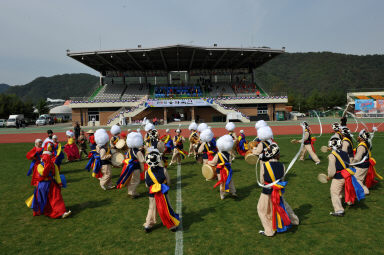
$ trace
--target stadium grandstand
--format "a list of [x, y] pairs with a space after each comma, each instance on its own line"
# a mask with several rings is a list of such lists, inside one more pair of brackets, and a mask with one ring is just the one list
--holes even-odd
[[357, 117], [362, 118], [384, 118], [384, 90], [379, 88], [375, 89], [365, 89], [365, 91], [360, 90], [352, 91], [347, 92], [347, 102], [348, 106], [347, 108], [349, 112], [354, 112]]
[[72, 122], [79, 122], [83, 125], [112, 125], [118, 123], [139, 123], [145, 116], [149, 119], [156, 118], [159, 123], [165, 124], [176, 121], [223, 122], [230, 120], [235, 121], [248, 122], [259, 119], [272, 120], [281, 120], [287, 118], [286, 105], [288, 101], [287, 93], [282, 92], [278, 94], [265, 91], [255, 75], [255, 69], [275, 57], [285, 52], [284, 48], [279, 50], [262, 47], [240, 48], [206, 47], [179, 45], [151, 48], [142, 48], [139, 44], [138, 48], [117, 50], [84, 52], [73, 52], [67, 51], [67, 55], [100, 73], [100, 80], [97, 88], [85, 97], [71, 98]]

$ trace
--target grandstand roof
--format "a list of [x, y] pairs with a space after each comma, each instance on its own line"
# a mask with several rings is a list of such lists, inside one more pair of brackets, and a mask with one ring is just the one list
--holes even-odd
[[255, 68], [265, 63], [275, 57], [285, 52], [284, 48], [281, 50], [271, 49], [267, 47], [235, 48], [213, 47], [206, 47], [186, 45], [173, 45], [161, 47], [112, 50], [108, 50], [84, 52], [67, 52], [68, 56], [100, 72], [115, 71], [121, 72], [130, 71], [146, 71], [151, 70], [174, 71], [186, 71], [198, 69], [228, 69]]

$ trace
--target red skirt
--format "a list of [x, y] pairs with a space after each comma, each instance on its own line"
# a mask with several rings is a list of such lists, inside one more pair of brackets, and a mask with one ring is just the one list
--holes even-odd
[[[53, 180], [50, 185], [49, 191], [48, 193], [47, 202], [43, 210], [43, 215], [53, 218], [58, 218], [62, 216], [66, 211], [66, 209], [61, 193], [61, 189], [58, 184], [56, 184]], [[41, 211], [34, 211], [32, 216], [37, 216], [41, 215]]]
[[74, 143], [70, 145], [69, 144], [65, 145], [65, 146], [64, 150], [67, 155], [68, 161], [73, 161], [79, 159], [80, 159], [79, 151], [77, 145]]
[[37, 186], [39, 181], [40, 176], [38, 172], [37, 168], [40, 163], [41, 162], [36, 162], [33, 167], [33, 169], [31, 183], [32, 186]]

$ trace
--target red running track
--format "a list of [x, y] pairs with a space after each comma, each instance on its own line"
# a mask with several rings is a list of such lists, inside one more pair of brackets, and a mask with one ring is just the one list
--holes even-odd
[[[0, 134], [0, 143], [34, 143], [35, 139], [39, 138], [43, 140], [47, 137], [47, 133], [19, 133], [17, 134]], [[298, 125], [289, 125], [287, 126], [271, 126], [272, 129], [275, 136], [278, 135], [298, 135], [302, 134], [302, 128]], [[256, 129], [253, 127], [239, 127], [234, 130], [237, 134], [242, 128], [246, 136], [256, 136]], [[215, 133], [215, 137], [219, 137], [229, 132], [223, 128], [213, 128], [213, 132]], [[312, 132], [316, 134], [320, 134], [320, 125], [311, 125]], [[57, 135], [60, 141], [66, 141], [66, 137], [65, 132], [53, 133]], [[323, 125], [323, 133], [332, 133], [331, 125]], [[351, 130], [351, 132], [355, 132], [356, 124], [348, 124], [348, 126]], [[189, 136], [189, 129], [182, 129], [182, 133], [185, 137]], [[163, 129], [158, 131], [162, 136], [166, 131]], [[379, 127], [379, 131], [384, 132], [384, 125]], [[369, 123], [365, 124], [371, 129], [373, 125]], [[171, 130], [171, 135], [175, 135], [174, 130]], [[363, 128], [362, 125], [359, 125], [359, 130]], [[144, 131], [142, 129], [141, 133], [144, 135]], [[123, 132], [127, 132], [123, 128]]]

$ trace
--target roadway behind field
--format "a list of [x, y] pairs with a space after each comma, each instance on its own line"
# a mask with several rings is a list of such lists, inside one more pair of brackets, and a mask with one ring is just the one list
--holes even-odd
[[[39, 138], [44, 140], [47, 135], [46, 131], [49, 129], [53, 130], [54, 134], [57, 135], [60, 141], [66, 141], [65, 131], [73, 128], [70, 123], [48, 126], [43, 126], [39, 127], [33, 126], [19, 129], [11, 128], [5, 128], [0, 130], [0, 143], [33, 143], [35, 139]], [[314, 134], [320, 134], [320, 126], [317, 118], [303, 118], [296, 121], [280, 121], [268, 122], [272, 129], [275, 135], [298, 135], [302, 134], [302, 129], [299, 124], [304, 120], [308, 121]], [[256, 136], [256, 130], [254, 127], [255, 122], [249, 123], [236, 123], [236, 127], [235, 131], [237, 135], [242, 128], [246, 136]], [[215, 122], [217, 123], [208, 123], [217, 137], [221, 136], [227, 133], [224, 127], [225, 123]], [[333, 122], [338, 121], [338, 119], [330, 118], [321, 118], [323, 133], [332, 133], [331, 125]], [[160, 136], [165, 134], [165, 129], [167, 128], [171, 129], [171, 135], [175, 134], [174, 130], [180, 127], [178, 123], [173, 123], [168, 125], [159, 125], [155, 127], [159, 130]], [[372, 127], [380, 125], [383, 121], [382, 119], [364, 119], [364, 123], [372, 132]], [[139, 127], [143, 136], [144, 134], [143, 126], [135, 125], [130, 125], [128, 126], [123, 126], [121, 131], [125, 132], [129, 129], [135, 132]], [[181, 125], [182, 134], [185, 138], [189, 136], [189, 132], [188, 128], [189, 122], [183, 122]], [[353, 118], [348, 118], [348, 126], [353, 133], [357, 127]], [[106, 126], [92, 127], [82, 127], [82, 130], [87, 131], [91, 129], [104, 128], [108, 130], [111, 128]], [[379, 132], [384, 132], [384, 125], [379, 126]], [[360, 123], [358, 127], [358, 131], [365, 127]]]

